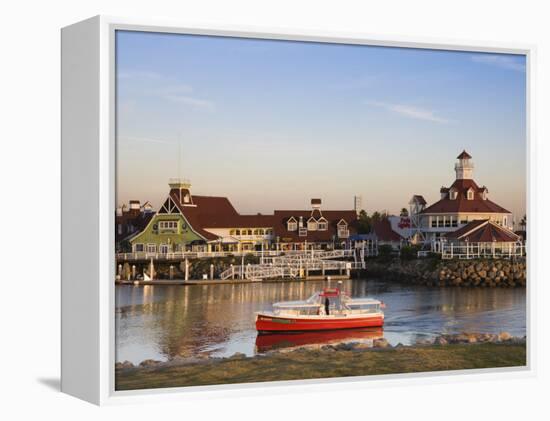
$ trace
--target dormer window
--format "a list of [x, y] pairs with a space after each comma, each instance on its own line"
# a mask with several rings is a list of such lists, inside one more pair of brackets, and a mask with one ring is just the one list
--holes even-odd
[[449, 193], [449, 196], [451, 200], [456, 200], [458, 193], [455, 189], [451, 189]]
[[317, 230], [320, 231], [327, 231], [328, 229], [328, 224], [327, 220], [323, 217], [317, 221]]
[[338, 237], [341, 238], [345, 238], [349, 237], [349, 232], [347, 223], [345, 220], [341, 219], [338, 223], [337, 225]]
[[290, 231], [295, 231], [298, 229], [298, 225], [296, 219], [293, 217], [291, 217], [287, 222], [287, 230]]
[[315, 218], [311, 217], [307, 222], [307, 230], [310, 231], [316, 231], [318, 228], [318, 224]]
[[474, 198], [474, 193], [473, 189], [470, 188], [467, 192], [467, 199], [469, 200], [473, 200]]
[[482, 196], [483, 200], [487, 200], [487, 189], [484, 189], [482, 193]]

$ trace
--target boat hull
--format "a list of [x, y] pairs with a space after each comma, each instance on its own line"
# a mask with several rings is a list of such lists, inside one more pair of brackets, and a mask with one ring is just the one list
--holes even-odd
[[348, 329], [352, 329], [372, 327], [382, 327], [384, 322], [384, 317], [383, 313], [379, 313], [366, 315], [342, 316], [291, 317], [282, 316], [267, 314], [260, 314], [256, 316], [256, 330], [261, 333], [282, 332], [301, 332]]

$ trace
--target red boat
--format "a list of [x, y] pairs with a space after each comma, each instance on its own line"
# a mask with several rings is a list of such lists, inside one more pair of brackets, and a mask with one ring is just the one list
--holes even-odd
[[384, 312], [380, 309], [384, 307], [383, 302], [370, 298], [358, 298], [352, 299], [338, 288], [326, 288], [322, 291], [316, 293], [308, 299], [303, 301], [294, 301], [274, 303], [272, 312], [261, 312], [256, 314], [256, 328], [259, 333], [292, 332], [300, 332], [379, 327], [383, 326], [384, 320]]

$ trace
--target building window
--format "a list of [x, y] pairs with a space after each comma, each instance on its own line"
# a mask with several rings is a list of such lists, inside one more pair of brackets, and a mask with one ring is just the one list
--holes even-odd
[[307, 225], [307, 230], [310, 231], [316, 231], [318, 227], [317, 224], [317, 222], [313, 219], [309, 219]]
[[290, 231], [296, 231], [298, 227], [297, 226], [297, 222], [294, 220], [295, 221], [291, 221], [287, 222], [287, 230]]
[[438, 217], [436, 216], [432, 217], [431, 218], [431, 227], [433, 228], [437, 227], [438, 223]]
[[252, 234], [252, 229], [248, 229], [247, 231], [247, 235], [251, 236]]
[[231, 229], [229, 233], [232, 237], [233, 236], [236, 235], [236, 231], [235, 229]]
[[507, 218], [505, 215], [503, 218], [503, 226], [507, 227]]
[[161, 244], [159, 247], [159, 252], [165, 254], [169, 252], [169, 246], [166, 244]]
[[440, 227], [444, 227], [444, 217], [439, 217], [438, 215], [437, 220], [437, 226]]
[[451, 227], [451, 218], [453, 217], [444, 217], [445, 222], [445, 226], [446, 228]]
[[162, 230], [176, 230], [178, 227], [178, 221], [159, 221], [159, 229]]
[[451, 215], [450, 220], [451, 218], [451, 227], [456, 227], [458, 226], [458, 222], [457, 217], [452, 217]]
[[144, 250], [144, 244], [140, 243], [134, 245], [134, 251], [137, 252], [143, 252]]
[[305, 228], [301, 227], [299, 230], [299, 236], [302, 237], [306, 237], [307, 235], [307, 228]]
[[150, 243], [148, 244], [147, 245], [147, 252], [150, 253], [156, 253], [157, 249], [157, 248], [156, 244]]
[[474, 192], [472, 190], [468, 190], [467, 195], [467, 199], [469, 200], [473, 200], [474, 198]]
[[457, 197], [457, 191], [453, 190], [451, 190], [450, 193], [450, 198], [451, 200], [455, 200]]
[[325, 221], [319, 221], [317, 225], [317, 229], [320, 231], [327, 231], [328, 229], [328, 223]]
[[265, 231], [265, 235], [271, 235], [273, 234], [273, 230], [271, 229], [266, 229]]
[[346, 226], [339, 226], [338, 229], [338, 237], [341, 238], [348, 238], [349, 236], [349, 231]]

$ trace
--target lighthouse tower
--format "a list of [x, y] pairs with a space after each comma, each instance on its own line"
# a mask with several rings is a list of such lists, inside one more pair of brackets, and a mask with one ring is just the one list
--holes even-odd
[[464, 150], [457, 158], [458, 162], [455, 164], [456, 180], [463, 180], [467, 179], [471, 180], [473, 177], [473, 172], [474, 166], [471, 161], [472, 157]]

